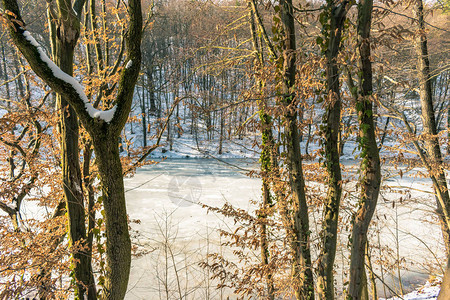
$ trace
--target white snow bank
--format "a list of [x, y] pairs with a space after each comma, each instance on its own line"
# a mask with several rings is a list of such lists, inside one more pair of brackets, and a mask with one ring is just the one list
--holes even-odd
[[[425, 300], [423, 299], [432, 300], [436, 300], [438, 296], [440, 289], [440, 285], [438, 285], [434, 283], [427, 282], [424, 286], [417, 290], [412, 292], [405, 295], [401, 298], [395, 297], [387, 299], [390, 300], [401, 300], [399, 299], [408, 300]], [[380, 298], [380, 300], [383, 300], [383, 298]]]
[[108, 110], [103, 111], [95, 108], [93, 106], [89, 101], [87, 97], [81, 84], [73, 77], [62, 71], [46, 54], [42, 49], [35, 39], [31, 36], [30, 32], [24, 30], [23, 34], [26, 39], [34, 46], [37, 48], [41, 58], [48, 66], [53, 72], [54, 76], [64, 81], [72, 86], [76, 91], [85, 104], [86, 110], [92, 118], [99, 118], [103, 120], [108, 123], [111, 122], [112, 119], [116, 110], [116, 106]]

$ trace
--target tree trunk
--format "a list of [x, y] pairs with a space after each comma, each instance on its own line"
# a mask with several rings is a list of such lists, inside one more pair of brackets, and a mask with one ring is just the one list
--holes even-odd
[[104, 294], [101, 295], [102, 299], [123, 299], [126, 293], [129, 276], [131, 261], [131, 243], [128, 228], [128, 224], [125, 199], [122, 166], [120, 160], [118, 144], [118, 135], [114, 134], [109, 130], [104, 128], [100, 128], [93, 137], [93, 143], [96, 156], [98, 169], [101, 181], [103, 205], [105, 211], [106, 243], [107, 262], [106, 267], [106, 279], [104, 287]]
[[286, 162], [288, 167], [290, 188], [291, 188], [293, 205], [293, 235], [292, 239], [293, 255], [293, 264], [292, 269], [293, 285], [296, 299], [309, 300], [314, 298], [314, 284], [312, 271], [309, 235], [310, 237], [309, 224], [308, 207], [306, 202], [304, 178], [303, 177], [299, 130], [297, 122], [297, 106], [294, 100], [295, 96], [293, 89], [295, 85], [296, 63], [296, 48], [294, 18], [292, 0], [282, 0], [280, 3], [280, 17], [283, 31], [282, 44], [283, 55], [282, 84], [281, 89], [282, 97], [282, 103], [285, 108], [284, 121], [285, 125], [285, 141], [287, 153]]
[[437, 300], [445, 300], [450, 299], [450, 255], [447, 259], [447, 266], [445, 272], [445, 273], [442, 284], [441, 285], [441, 289], [439, 294]]
[[339, 77], [337, 61], [341, 40], [341, 36], [347, 11], [347, 1], [342, 2], [339, 6], [335, 6], [334, 1], [329, 1], [327, 8], [330, 13], [329, 36], [325, 53], [327, 61], [326, 71], [328, 96], [326, 103], [325, 126], [324, 134], [325, 146], [325, 160], [328, 176], [328, 190], [323, 212], [322, 245], [319, 259], [317, 284], [319, 299], [334, 300], [334, 279], [333, 274], [337, 240], [337, 233], [339, 209], [342, 190], [342, 179], [339, 159], [340, 155], [338, 142], [340, 129], [341, 109], [341, 103]]
[[[17, 50], [16, 53], [16, 59], [14, 59], [14, 65], [17, 76], [16, 83], [16, 96], [22, 98], [25, 96], [25, 91], [23, 83], [20, 75], [19, 75], [21, 71], [19, 67], [19, 61], [21, 64], [20, 55]], [[17, 93], [18, 90], [18, 95]]]
[[92, 146], [92, 142], [91, 140], [85, 144], [83, 151], [83, 181], [86, 191], [87, 189], [88, 205], [88, 226], [87, 235], [88, 255], [92, 258], [92, 251], [94, 234], [93, 230], [96, 224], [95, 209], [94, 210], [95, 200], [95, 195], [93, 187], [93, 180], [91, 177], [90, 165], [93, 152]]
[[223, 152], [223, 141], [225, 132], [224, 131], [225, 122], [224, 117], [224, 109], [221, 109], [220, 112], [220, 127], [219, 144], [219, 148], [218, 153], [220, 156]]
[[423, 4], [422, 0], [415, 0], [414, 8], [419, 27], [419, 33], [416, 35], [415, 48], [418, 60], [418, 74], [420, 90], [420, 99], [422, 111], [423, 133], [431, 168], [431, 172], [435, 174], [429, 174], [435, 177], [434, 187], [437, 197], [437, 212], [439, 216], [447, 255], [450, 255], [450, 232], [449, 230], [450, 220], [448, 219], [450, 211], [450, 200], [445, 173], [443, 166], [442, 156], [439, 141], [437, 134], [437, 128], [434, 109], [431, 77], [430, 70], [430, 64], [428, 56], [427, 37], [425, 34], [425, 25], [423, 8]]
[[[6, 65], [7, 58], [5, 54], [5, 47], [2, 40], [2, 53], [3, 71], [4, 69], [3, 79], [5, 80], [6, 94], [6, 99], [10, 99], [10, 91], [9, 82], [9, 78], [7, 70]], [[9, 101], [8, 100], [7, 107], [8, 107], [11, 105]]]
[[358, 114], [361, 155], [360, 180], [359, 179], [360, 188], [360, 197], [357, 211], [353, 217], [353, 223], [351, 243], [350, 274], [347, 299], [359, 300], [364, 299], [363, 290], [365, 295], [367, 291], [367, 281], [365, 271], [365, 250], [367, 239], [368, 228], [377, 204], [381, 180], [379, 152], [375, 137], [375, 130], [373, 118], [373, 106], [371, 97], [373, 92], [372, 83], [372, 71], [370, 57], [370, 43], [369, 39], [370, 35], [373, 0], [361, 0], [358, 4], [358, 48], [360, 56], [358, 76], [359, 74], [359, 95], [356, 105]]
[[450, 106], [448, 106], [447, 111], [447, 155], [450, 155]]
[[142, 84], [141, 88], [142, 92], [142, 96], [140, 99], [141, 116], [142, 120], [142, 124], [143, 142], [143, 147], [146, 147], [147, 145], [147, 112], [145, 96], [144, 79], [142, 76]]
[[270, 257], [269, 246], [267, 236], [267, 226], [265, 223], [267, 219], [269, 209], [273, 204], [270, 189], [270, 182], [273, 174], [273, 170], [279, 166], [273, 166], [273, 162], [272, 155], [274, 146], [271, 117], [265, 112], [266, 108], [261, 99], [259, 104], [260, 108], [259, 114], [261, 122], [262, 148], [261, 155], [260, 155], [262, 183], [262, 192], [263, 202], [260, 208], [259, 217], [264, 220], [260, 224], [261, 259], [264, 270], [265, 277], [267, 288], [267, 297], [269, 300], [273, 300], [275, 291], [272, 271], [269, 266], [269, 261]]
[[[96, 299], [96, 291], [89, 251], [79, 250], [81, 248], [86, 246], [86, 233], [84, 199], [82, 188], [82, 181], [81, 170], [79, 162], [79, 146], [78, 148], [79, 134], [78, 119], [73, 109], [62, 95], [57, 94], [56, 103], [60, 118], [59, 122], [61, 163], [63, 188], [64, 197], [66, 204], [68, 219], [68, 233], [70, 245], [73, 249], [72, 266], [74, 270], [75, 288], [75, 296], [80, 299], [84, 299], [86, 292], [88, 299]], [[70, 5], [70, 1], [58, 1], [59, 16], [62, 21], [57, 24], [55, 38], [52, 42], [55, 63], [63, 71], [72, 76], [73, 74], [73, 63], [74, 51], [79, 35], [79, 20], [74, 16]]]
[[[267, 299], [273, 300], [275, 291], [272, 271], [269, 266], [270, 254], [267, 233], [267, 228], [266, 221], [268, 216], [268, 212], [272, 203], [270, 188], [270, 184], [272, 172], [272, 156], [274, 143], [273, 138], [272, 125], [273, 125], [271, 117], [267, 114], [266, 102], [262, 94], [257, 103], [259, 111], [260, 123], [260, 128], [262, 141], [260, 159], [261, 167], [262, 189], [262, 196], [263, 200], [259, 212], [258, 216], [261, 220], [260, 228], [261, 260], [263, 274], [265, 278], [267, 289]], [[255, 55], [254, 61], [256, 70], [256, 85], [258, 88], [258, 95], [263, 86], [261, 79], [257, 75], [264, 66], [264, 62], [262, 50], [257, 38], [257, 33], [255, 23], [255, 19], [256, 15], [255, 10], [257, 9], [256, 5], [252, 6], [250, 1], [251, 12], [250, 15], [250, 27]], [[221, 116], [221, 135], [223, 124], [223, 116]]]
[[[7, 81], [6, 76], [7, 75], [6, 70], [6, 59], [4, 49], [3, 39], [1, 40], [2, 58], [2, 65], [0, 65], [0, 78], [4, 80], [5, 81]], [[5, 74], [5, 78], [4, 76]], [[7, 99], [9, 99], [8, 97]]]
[[[127, 33], [124, 38], [126, 45], [127, 55], [124, 63], [130, 65], [122, 69], [118, 82], [114, 110], [104, 111], [95, 110], [84, 93], [83, 88], [74, 78], [58, 70], [54, 63], [50, 61], [29, 32], [24, 30], [25, 24], [21, 16], [17, 0], [2, 0], [3, 7], [12, 13], [5, 16], [10, 23], [8, 30], [13, 42], [25, 57], [35, 73], [56, 92], [62, 95], [74, 109], [77, 115], [92, 138], [102, 187], [104, 208], [105, 208], [106, 246], [107, 267], [103, 298], [108, 299], [123, 299], [126, 293], [130, 269], [131, 255], [131, 245], [128, 228], [122, 170], [118, 147], [119, 135], [127, 120], [132, 104], [134, 89], [139, 74], [141, 62], [142, 10], [140, 0], [128, 0], [127, 5], [127, 11], [129, 20]], [[63, 13], [59, 26], [59, 33], [71, 31], [66, 22], [71, 22], [76, 15], [70, 6], [63, 6], [58, 11]], [[80, 7], [77, 15], [81, 14]]]
[[427, 38], [425, 34], [425, 24], [422, 0], [415, 0], [414, 4], [414, 8], [419, 27], [419, 32], [416, 39], [415, 47], [418, 59], [418, 70], [420, 89], [420, 99], [422, 110], [422, 117], [425, 142], [431, 167], [430, 175], [436, 177], [433, 181], [437, 200], [437, 212], [439, 216], [448, 259], [447, 266], [438, 299], [439, 300], [449, 299], [450, 295], [450, 230], [449, 232], [450, 224], [449, 216], [450, 210], [450, 199], [446, 180], [445, 171], [442, 164], [442, 156], [439, 142], [437, 134], [437, 129], [434, 111], [431, 82], [430, 65], [428, 55]]
[[157, 109], [155, 101], [155, 94], [154, 89], [155, 89], [153, 81], [153, 66], [150, 66], [148, 71], [147, 74], [148, 85], [149, 93], [150, 108], [150, 112], [154, 115], [157, 110]]

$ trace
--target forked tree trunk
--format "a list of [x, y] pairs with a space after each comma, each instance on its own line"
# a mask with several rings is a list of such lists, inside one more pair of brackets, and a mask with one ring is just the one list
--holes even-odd
[[361, 0], [358, 4], [358, 48], [360, 56], [358, 75], [359, 75], [359, 93], [356, 107], [358, 114], [361, 155], [360, 180], [359, 179], [360, 193], [358, 207], [357, 211], [353, 217], [353, 224], [351, 242], [350, 272], [347, 299], [358, 300], [367, 298], [367, 282], [365, 270], [365, 250], [367, 239], [367, 232], [377, 203], [381, 180], [379, 150], [376, 142], [373, 115], [373, 110], [372, 95], [373, 91], [372, 84], [372, 73], [370, 53], [370, 35], [373, 0]]
[[339, 78], [339, 73], [337, 59], [341, 42], [341, 37], [347, 10], [347, 1], [343, 1], [338, 7], [333, 0], [330, 0], [326, 9], [330, 12], [329, 29], [328, 28], [329, 36], [324, 38], [327, 45], [325, 53], [327, 63], [326, 70], [328, 98], [326, 102], [326, 112], [324, 120], [326, 126], [324, 131], [325, 153], [325, 163], [328, 175], [327, 184], [328, 188], [327, 197], [325, 201], [323, 212], [322, 245], [319, 257], [317, 284], [318, 295], [320, 299], [334, 300], [334, 278], [333, 274], [336, 251], [339, 208], [340, 204], [342, 189], [339, 144], [341, 113], [341, 102]]
[[284, 116], [285, 129], [286, 159], [289, 175], [289, 183], [292, 194], [293, 210], [292, 214], [293, 220], [293, 233], [292, 240], [293, 262], [292, 271], [293, 287], [296, 299], [307, 300], [314, 299], [314, 282], [313, 278], [309, 238], [310, 234], [309, 225], [308, 207], [306, 201], [304, 177], [303, 176], [299, 129], [297, 122], [297, 106], [294, 92], [296, 69], [296, 50], [294, 17], [292, 0], [280, 0], [280, 16], [282, 27], [282, 48], [283, 54], [282, 83], [281, 89], [282, 97], [282, 102], [285, 111]]
[[119, 78], [114, 112], [105, 112], [97, 111], [89, 104], [82, 86], [66, 74], [62, 74], [52, 62], [48, 60], [44, 52], [38, 46], [36, 41], [24, 30], [25, 25], [21, 17], [17, 0], [2, 0], [4, 8], [10, 12], [6, 17], [10, 23], [9, 33], [14, 43], [24, 55], [34, 72], [42, 79], [56, 92], [62, 95], [72, 106], [83, 125], [89, 133], [93, 141], [103, 194], [103, 202], [105, 210], [106, 244], [106, 255], [107, 259], [106, 276], [103, 299], [124, 299], [126, 292], [130, 269], [131, 253], [122, 172], [118, 147], [120, 133], [124, 126], [131, 108], [134, 89], [139, 73], [141, 62], [142, 13], [140, 0], [128, 0], [127, 5], [127, 11], [129, 19], [128, 30], [125, 37], [127, 54], [124, 64], [130, 64], [122, 70]]

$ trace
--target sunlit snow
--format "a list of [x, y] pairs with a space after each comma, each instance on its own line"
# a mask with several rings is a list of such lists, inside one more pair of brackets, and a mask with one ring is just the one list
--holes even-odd
[[42, 49], [39, 44], [32, 36], [29, 31], [24, 31], [23, 34], [26, 39], [34, 46], [36, 47], [39, 53], [41, 58], [53, 72], [54, 76], [64, 81], [72, 86], [85, 104], [86, 110], [92, 118], [98, 118], [103, 120], [108, 123], [111, 122], [112, 119], [116, 110], [116, 106], [108, 110], [103, 111], [95, 108], [93, 106], [89, 101], [87, 97], [81, 84], [73, 77], [62, 71], [46, 54]]
[[133, 62], [131, 61], [133, 60], [129, 60], [125, 67], [127, 69], [129, 69], [132, 65]]

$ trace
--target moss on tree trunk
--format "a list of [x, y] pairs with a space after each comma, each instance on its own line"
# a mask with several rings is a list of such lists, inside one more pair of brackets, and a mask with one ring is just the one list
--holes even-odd
[[328, 34], [325, 38], [327, 45], [325, 52], [326, 60], [326, 74], [328, 98], [326, 102], [326, 113], [324, 117], [325, 128], [324, 132], [325, 154], [325, 163], [328, 175], [328, 189], [323, 212], [322, 245], [319, 257], [317, 284], [319, 298], [330, 300], [334, 299], [334, 278], [333, 274], [336, 251], [338, 219], [342, 190], [342, 179], [339, 159], [340, 157], [339, 144], [341, 113], [341, 102], [339, 78], [339, 73], [337, 59], [341, 42], [341, 37], [349, 2], [345, 1], [338, 6], [335, 5], [334, 1], [328, 1], [327, 9], [329, 14], [329, 21], [324, 26], [329, 25]]
[[372, 87], [372, 72], [370, 52], [370, 44], [369, 39], [370, 35], [373, 4], [373, 0], [361, 0], [358, 4], [358, 48], [360, 56], [358, 73], [359, 75], [359, 94], [356, 103], [356, 108], [358, 113], [361, 163], [359, 184], [360, 188], [360, 192], [358, 208], [352, 219], [353, 225], [351, 239], [351, 247], [350, 272], [347, 299], [359, 300], [364, 299], [367, 292], [367, 281], [365, 271], [365, 259], [367, 236], [369, 226], [376, 207], [380, 187], [381, 177], [379, 152], [375, 135], [375, 126], [373, 118]]

